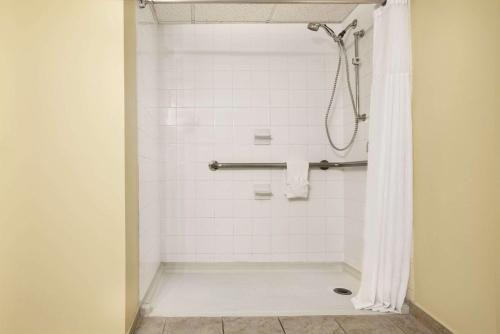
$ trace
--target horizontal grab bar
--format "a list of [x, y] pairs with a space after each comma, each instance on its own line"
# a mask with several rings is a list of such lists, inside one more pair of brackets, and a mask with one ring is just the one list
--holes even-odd
[[[209, 169], [215, 171], [219, 169], [249, 169], [253, 168], [266, 169], [284, 169], [288, 166], [285, 162], [269, 163], [224, 163], [216, 161], [211, 161], [209, 164]], [[330, 168], [356, 167], [367, 166], [368, 162], [367, 161], [343, 162], [330, 162], [323, 160], [319, 162], [310, 162], [309, 165], [310, 168], [319, 168], [323, 170], [326, 170]]]
[[368, 4], [385, 5], [386, 0], [139, 0], [139, 8], [145, 8], [149, 4], [155, 5], [168, 4]]

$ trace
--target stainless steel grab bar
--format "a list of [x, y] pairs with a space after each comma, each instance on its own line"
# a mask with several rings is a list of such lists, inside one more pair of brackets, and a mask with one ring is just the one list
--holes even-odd
[[178, 3], [183, 4], [369, 4], [384, 5], [387, 0], [138, 0], [139, 6], [141, 8], [145, 8], [146, 5], [150, 4], [154, 5], [169, 4], [174, 4]]
[[[287, 164], [283, 162], [271, 163], [224, 163], [216, 161], [210, 161], [209, 166], [210, 170], [215, 171], [219, 169], [249, 169], [253, 168], [266, 169], [286, 169]], [[368, 162], [367, 161], [343, 162], [328, 162], [327, 160], [323, 160], [319, 162], [310, 162], [309, 165], [310, 168], [319, 168], [323, 170], [326, 170], [330, 168], [357, 167], [367, 166]]]

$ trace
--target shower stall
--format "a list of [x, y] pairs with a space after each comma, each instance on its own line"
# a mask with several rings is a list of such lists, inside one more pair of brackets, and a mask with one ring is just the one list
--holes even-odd
[[[193, 316], [335, 314], [360, 314], [352, 307], [349, 294], [357, 291], [361, 274], [368, 138], [370, 91], [372, 70], [373, 10], [383, 1], [253, 1], [245, 3], [234, 1], [147, 1], [139, 1], [137, 28], [140, 225], [140, 290], [144, 314], [151, 316]], [[285, 195], [287, 163], [291, 161], [309, 161], [308, 184], [309, 194], [306, 198], [288, 199]]]

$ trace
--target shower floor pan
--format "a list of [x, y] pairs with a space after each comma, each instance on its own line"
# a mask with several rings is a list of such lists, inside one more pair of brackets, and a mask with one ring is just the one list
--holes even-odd
[[333, 288], [343, 288], [351, 290], [355, 294], [359, 285], [359, 273], [342, 263], [330, 264], [279, 264], [274, 263], [264, 264], [245, 263], [227, 264], [169, 264], [164, 263], [158, 273], [147, 297], [151, 311], [147, 316], [176, 317], [213, 316], [275, 316], [298, 315], [345, 315], [370, 314], [370, 312], [355, 310], [350, 301], [353, 295], [340, 295], [333, 292]]

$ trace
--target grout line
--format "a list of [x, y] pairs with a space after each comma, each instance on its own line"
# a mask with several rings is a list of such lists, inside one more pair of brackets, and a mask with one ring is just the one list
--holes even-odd
[[[396, 323], [392, 317], [389, 317], [389, 321], [396, 327], [404, 334], [412, 334], [410, 333], [405, 331], [405, 329], [399, 325], [398, 325], [397, 321]], [[401, 315], [403, 317], [407, 317], [405, 316], [412, 317], [409, 315]], [[424, 328], [428, 329], [428, 328], [424, 326]]]
[[406, 334], [406, 331], [400, 326], [399, 326], [397, 322], [396, 322], [391, 318], [389, 318], [390, 323], [391, 323], [403, 333]]
[[340, 325], [340, 321], [339, 323], [335, 317], [334, 318], [335, 324], [336, 322], [339, 327], [344, 333], [344, 334], [348, 334], [347, 330], [343, 328], [341, 324]]
[[164, 318], [164, 321], [162, 331], [161, 333], [163, 334], [167, 334], [166, 329], [166, 324], [167, 318]]
[[[433, 331], [424, 323], [415, 318], [413, 315], [409, 314], [400, 314], [402, 315], [397, 315], [395, 316], [404, 317], [410, 319], [411, 319], [420, 325], [424, 328], [425, 328], [428, 333], [433, 333]], [[404, 333], [407, 334], [413, 334], [409, 332], [408, 332], [396, 322], [393, 317], [390, 317], [389, 320]]]
[[281, 327], [284, 334], [286, 334], [286, 332], [282, 323], [280, 317], [277, 317], [278, 322], [279, 322]]

